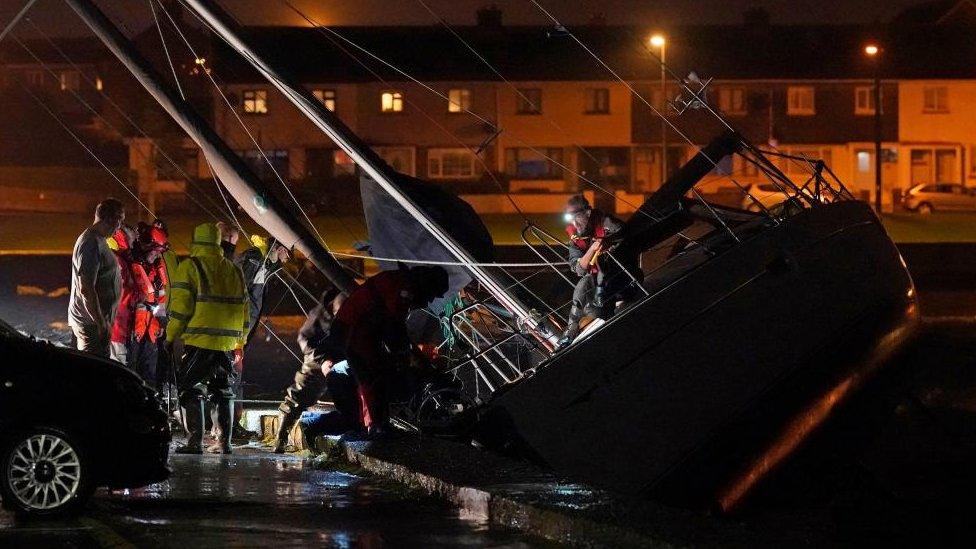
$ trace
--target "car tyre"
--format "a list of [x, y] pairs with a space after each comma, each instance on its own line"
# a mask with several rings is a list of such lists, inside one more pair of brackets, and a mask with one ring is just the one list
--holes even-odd
[[58, 517], [78, 513], [94, 491], [92, 466], [82, 445], [71, 435], [59, 429], [43, 426], [23, 430], [6, 439], [0, 447], [0, 493], [3, 508], [25, 517]]
[[918, 206], [917, 212], [924, 215], [932, 214], [933, 210], [932, 206], [928, 203], [923, 203]]

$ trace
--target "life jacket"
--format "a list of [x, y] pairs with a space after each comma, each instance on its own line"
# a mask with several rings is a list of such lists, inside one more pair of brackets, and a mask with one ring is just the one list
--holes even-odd
[[125, 230], [119, 229], [109, 240], [109, 245], [114, 251], [119, 265], [121, 282], [121, 294], [110, 336], [111, 341], [117, 343], [128, 343], [132, 335], [134, 324], [134, 312], [138, 303], [144, 299], [145, 282], [140, 276], [141, 269], [136, 269], [137, 264], [132, 257], [131, 244]]
[[248, 326], [249, 306], [242, 273], [235, 265], [224, 257], [220, 247], [220, 233], [213, 224], [204, 224], [195, 227], [190, 257], [180, 263], [175, 277], [171, 284], [171, 293], [169, 297], [169, 317], [166, 338], [170, 343], [180, 337], [188, 346], [217, 351], [231, 351], [243, 345]]
[[[585, 253], [590, 247], [594, 239], [603, 239], [606, 235], [606, 229], [604, 223], [605, 215], [599, 209], [592, 209], [589, 218], [587, 228], [591, 230], [591, 234], [586, 230], [582, 233], [578, 233], [575, 225], [571, 223], [566, 226], [566, 231], [570, 239], [571, 244]], [[595, 255], [587, 270], [592, 274], [598, 273], [600, 269], [597, 260], [599, 254]]]
[[134, 333], [136, 340], [140, 341], [148, 336], [151, 342], [155, 343], [164, 330], [156, 310], [161, 307], [165, 308], [168, 302], [167, 289], [169, 285], [167, 270], [164, 261], [160, 258], [146, 269], [145, 265], [139, 264], [138, 267], [143, 270], [146, 287], [145, 298], [142, 302], [136, 305]]

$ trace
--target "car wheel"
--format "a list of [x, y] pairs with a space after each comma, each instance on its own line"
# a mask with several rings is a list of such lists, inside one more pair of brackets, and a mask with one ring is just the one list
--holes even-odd
[[917, 209], [918, 213], [926, 215], [930, 214], [934, 211], [931, 205], [927, 203], [921, 203]]
[[79, 510], [91, 495], [95, 488], [92, 481], [91, 467], [82, 448], [73, 437], [57, 429], [36, 426], [8, 439], [2, 448], [0, 466], [0, 491], [3, 507], [21, 515], [40, 517], [50, 517], [70, 514]]

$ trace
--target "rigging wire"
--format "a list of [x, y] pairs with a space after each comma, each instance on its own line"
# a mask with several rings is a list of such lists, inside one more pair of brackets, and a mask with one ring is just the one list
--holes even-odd
[[[326, 241], [310, 218], [264, 150], [238, 113], [229, 99], [208, 70], [202, 70], [227, 106], [269, 167], [271, 171], [284, 188], [289, 196], [294, 202], [299, 211], [326, 250], [331, 251]], [[200, 57], [179, 26], [175, 21], [161, 0], [157, 0], [162, 11], [196, 59]]]
[[[58, 53], [68, 64], [120, 114], [126, 122], [130, 125], [143, 137], [150, 141], [163, 157], [187, 182], [187, 189], [194, 188], [189, 184], [193, 179], [166, 151], [163, 147], [135, 122], [131, 116], [103, 90], [99, 90], [96, 84], [51, 37], [47, 34], [29, 17], [25, 19]], [[69, 90], [71, 94], [89, 110], [96, 117], [115, 132], [122, 136], [121, 130], [109, 121], [89, 103], [81, 97], [76, 90]], [[24, 43], [18, 40], [21, 46], [51, 75], [57, 77], [53, 70], [46, 64]], [[192, 202], [215, 220], [220, 218], [213, 211], [197, 201], [189, 192], [189, 189], [183, 192]], [[201, 191], [201, 195], [207, 199], [219, 210], [219, 205], [214, 205], [212, 197]], [[153, 160], [137, 148], [137, 153], [147, 161]]]
[[[425, 90], [449, 102], [449, 98], [429, 85], [377, 55], [331, 28], [320, 25], [314, 28], [330, 33], [370, 57], [413, 82]], [[521, 146], [544, 158], [565, 172], [575, 177], [606, 195], [617, 198], [614, 192], [604, 187], [560, 161], [555, 159], [537, 147], [530, 144], [516, 135], [509, 133], [516, 142]], [[499, 132], [503, 129], [499, 126], [481, 115], [466, 108], [461, 109], [468, 114]], [[628, 204], [656, 221], [660, 219], [632, 204]]]
[[134, 200], [155, 218], [157, 217], [155, 213], [118, 177], [78, 135], [66, 124], [59, 117], [46, 103], [25, 84], [18, 80], [18, 83], [24, 91], [28, 93], [80, 146], [126, 191]]
[[[668, 126], [691, 146], [698, 147], [691, 139], [641, 95], [633, 86], [624, 79], [590, 48], [571, 32], [550, 13], [535, 0], [527, 0], [535, 6], [556, 25], [565, 30], [567, 34], [617, 80], [629, 89], [633, 95], [643, 103]], [[739, 241], [739, 237], [732, 231], [709, 203], [703, 199], [696, 189], [692, 187], [692, 191], [735, 241]], [[704, 154], [703, 149], [698, 148], [698, 154], [700, 154], [714, 166], [718, 168], [718, 162]], [[734, 179], [730, 180], [744, 192], [744, 187]]]
[[[21, 87], [99, 164], [136, 202], [154, 218], [158, 218], [157, 214], [144, 203], [101, 159], [50, 107], [36, 94], [27, 86], [18, 80]], [[16, 36], [12, 38], [22, 47], [43, 67], [53, 74], [49, 66], [45, 63], [21, 40]], [[100, 115], [91, 105], [72, 89], [73, 96], [95, 114], [98, 118], [118, 132], [119, 131]], [[267, 325], [262, 322], [272, 335], [285, 347], [287, 351], [299, 360], [297, 356]], [[130, 120], [135, 128], [141, 132], [142, 130]]]
[[[222, 183], [218, 179], [217, 173], [213, 169], [209, 159], [205, 157], [208, 168], [213, 175], [215, 185], [229, 212], [231, 217], [240, 231], [246, 238], [250, 239], [250, 235], [240, 222], [224, 191]], [[166, 41], [156, 14], [153, 0], [148, 0], [159, 35], [164, 47], [165, 55], [170, 68], [177, 82], [177, 86], [182, 99], [186, 102], [187, 98], [179, 85], [179, 81], [172, 58], [166, 45]], [[289, 283], [279, 276], [279, 278], [293, 297], [297, 305], [304, 315], [308, 315], [307, 310]], [[262, 268], [266, 268], [272, 250], [270, 246], [262, 259]], [[281, 338], [277, 336], [266, 322], [262, 321], [262, 325], [280, 342]], [[294, 279], [295, 283], [308, 294], [308, 290], [298, 279]], [[271, 316], [276, 312], [283, 299], [265, 316]]]
[[[701, 92], [695, 92], [682, 77], [675, 72], [671, 65], [664, 63], [662, 57], [642, 40], [638, 40], [632, 29], [628, 29], [630, 36], [634, 38], [633, 43], [643, 45], [637, 50], [642, 54], [648, 54], [656, 60], [679, 86], [693, 97], [695, 101], [705, 106], [708, 112], [729, 130], [739, 135], [737, 130], [733, 127], [723, 115], [720, 110], [716, 110], [706, 99]], [[794, 183], [774, 165], [766, 161], [766, 164], [757, 161], [757, 165], [770, 182], [781, 187], [784, 183], [791, 187], [795, 187]], [[755, 151], [756, 147], [751, 143], [743, 139], [739, 139], [747, 149]], [[806, 166], [807, 170], [812, 174], [813, 166]], [[775, 149], [779, 150], [775, 145], [771, 145]], [[794, 158], [793, 162], [797, 162]]]
[[[404, 100], [419, 112], [428, 120], [458, 144], [472, 153], [482, 167], [485, 173], [506, 197], [526, 224], [532, 222], [519, 205], [504, 188], [501, 182], [483, 157], [471, 146], [465, 143], [456, 135], [440, 123], [424, 109], [408, 98]], [[327, 34], [319, 30], [318, 32], [327, 38], [333, 44], [376, 78], [380, 83], [389, 84], [379, 74], [359, 58]], [[281, 1], [315, 27], [318, 28], [318, 24], [293, 5], [287, 0]], [[500, 128], [493, 126], [500, 132]]]

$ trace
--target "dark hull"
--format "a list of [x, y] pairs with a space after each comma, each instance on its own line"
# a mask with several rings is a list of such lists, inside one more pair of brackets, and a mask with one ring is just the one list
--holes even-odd
[[503, 441], [537, 457], [555, 469], [595, 485], [684, 505], [732, 508], [821, 425], [912, 337], [918, 320], [912, 281], [897, 251], [870, 208], [860, 202], [841, 202], [805, 211], [759, 233], [678, 277], [536, 372], [494, 397], [482, 414], [481, 431], [493, 442]]

